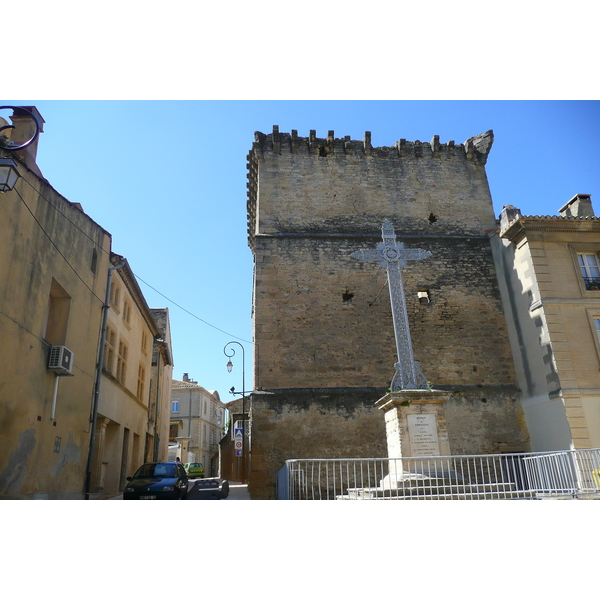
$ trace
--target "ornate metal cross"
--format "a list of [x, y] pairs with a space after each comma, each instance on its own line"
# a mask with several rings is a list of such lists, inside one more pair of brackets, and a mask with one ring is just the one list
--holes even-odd
[[398, 361], [395, 365], [395, 373], [391, 385], [391, 391], [396, 391], [404, 389], [426, 389], [428, 385], [427, 380], [421, 372], [418, 364], [414, 359], [408, 319], [402, 276], [402, 270], [408, 260], [420, 260], [431, 256], [431, 252], [421, 249], [405, 249], [403, 242], [396, 242], [396, 236], [394, 228], [389, 219], [385, 219], [382, 228], [383, 242], [378, 243], [376, 249], [365, 249], [355, 252], [350, 256], [362, 260], [377, 261], [387, 269], [388, 282], [397, 350]]

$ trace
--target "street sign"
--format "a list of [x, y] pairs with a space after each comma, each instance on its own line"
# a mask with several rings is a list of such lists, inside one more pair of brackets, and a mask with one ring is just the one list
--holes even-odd
[[243, 429], [241, 428], [238, 428], [234, 429], [234, 437], [243, 437]]
[[242, 455], [242, 450], [236, 450], [236, 457], [241, 457]]
[[235, 448], [236, 450], [240, 449], [240, 451], [243, 447], [243, 443], [242, 440], [236, 440], [235, 443]]

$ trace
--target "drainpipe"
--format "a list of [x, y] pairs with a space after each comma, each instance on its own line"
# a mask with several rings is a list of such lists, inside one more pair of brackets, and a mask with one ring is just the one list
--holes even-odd
[[55, 373], [55, 379], [54, 386], [52, 403], [51, 420], [54, 420], [55, 416], [56, 409], [57, 395], [58, 389], [59, 375]]
[[113, 271], [122, 267], [126, 264], [124, 260], [119, 264], [108, 269], [105, 302], [103, 308], [102, 326], [98, 354], [98, 359], [94, 389], [94, 394], [92, 410], [92, 415], [90, 419], [91, 425], [90, 441], [88, 455], [86, 470], [85, 489], [85, 499], [89, 500], [90, 493], [91, 477], [97, 420], [100, 386], [102, 373], [107, 324], [110, 296], [112, 276]]
[[161, 399], [160, 376], [160, 366], [162, 354], [162, 348], [164, 348], [164, 341], [160, 337], [157, 345], [157, 374], [156, 397], [155, 405], [154, 428], [154, 440], [153, 461], [158, 463], [159, 444], [160, 440], [158, 434], [158, 426], [159, 404]]

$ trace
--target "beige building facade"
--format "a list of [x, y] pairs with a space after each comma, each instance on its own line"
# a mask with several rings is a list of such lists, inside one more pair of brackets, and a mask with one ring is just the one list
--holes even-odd
[[[17, 164], [20, 175], [13, 190], [0, 194], [2, 205], [0, 212], [0, 339], [2, 343], [0, 372], [0, 498], [31, 499], [82, 499], [90, 437], [90, 413], [93, 400], [97, 355], [111, 244], [111, 235], [82, 211], [80, 206], [65, 199], [43, 177], [35, 162], [35, 154], [31, 146], [24, 152], [2, 152], [4, 156], [11, 155]], [[52, 348], [63, 348], [71, 354], [70, 367], [62, 372], [48, 369]], [[13, 142], [21, 141], [31, 136], [31, 119], [22, 113], [12, 120], [17, 129], [11, 131]], [[39, 122], [43, 123], [41, 116], [35, 111]]]
[[[110, 261], [115, 268], [111, 281], [106, 328], [104, 335], [104, 346], [102, 376], [97, 413], [92, 476], [90, 494], [96, 494], [100, 497], [114, 496], [124, 489], [127, 477], [132, 475], [142, 463], [160, 459], [161, 454], [160, 435], [165, 433], [166, 413], [161, 414], [161, 410], [168, 406], [168, 394], [158, 388], [161, 384], [158, 376], [170, 375], [173, 366], [166, 364], [165, 353], [170, 351], [168, 342], [162, 336], [167, 334], [160, 329], [151, 310], [147, 304], [127, 260], [121, 256], [113, 254]], [[167, 453], [166, 438], [162, 437], [162, 457]], [[156, 365], [152, 358], [156, 351]]]
[[188, 374], [184, 372], [183, 381], [172, 380], [171, 404], [170, 457], [173, 461], [178, 455], [183, 463], [192, 462], [199, 462], [204, 465], [206, 477], [215, 477], [219, 475], [219, 444], [224, 434], [224, 428], [226, 424], [226, 405], [222, 403], [217, 391], [208, 391], [197, 383], [189, 378]]
[[595, 217], [590, 194], [577, 194], [553, 216], [523, 216], [517, 207], [505, 206], [500, 217], [500, 232], [497, 240], [497, 264], [519, 383], [523, 396], [524, 411], [533, 451], [542, 451], [599, 448], [600, 443], [600, 220]]
[[173, 358], [169, 314], [168, 307], [158, 309], [150, 309], [159, 330], [159, 336], [154, 342], [150, 388], [149, 429], [154, 441], [154, 446], [152, 456], [152, 461], [168, 461], [168, 455], [170, 419], [171, 393], [171, 385], [173, 369]]
[[[1, 157], [11, 156], [20, 172], [13, 189], [0, 193], [0, 338], [3, 347], [0, 368], [0, 499], [67, 499], [100, 498], [118, 494], [127, 476], [148, 457], [168, 455], [168, 430], [172, 357], [168, 313], [163, 308], [152, 314], [126, 260], [111, 252], [111, 235], [87, 215], [80, 204], [68, 201], [49, 185], [36, 163], [37, 140], [21, 151], [0, 150]], [[15, 129], [6, 130], [17, 145], [31, 138], [36, 119], [43, 129], [43, 119], [33, 106], [15, 110], [12, 120]]]

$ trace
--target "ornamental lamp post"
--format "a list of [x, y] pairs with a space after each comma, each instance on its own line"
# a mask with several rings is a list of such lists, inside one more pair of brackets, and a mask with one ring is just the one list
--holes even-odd
[[[8, 151], [9, 153], [21, 150], [33, 143], [38, 137], [40, 130], [40, 126], [37, 118], [30, 110], [24, 107], [10, 106], [0, 106], [0, 110], [9, 109], [13, 109], [13, 116], [20, 113], [25, 113], [32, 118], [35, 127], [33, 135], [27, 140], [20, 144], [16, 144], [8, 139], [3, 133], [4, 130], [11, 129], [15, 129], [15, 125], [1, 125], [7, 121], [0, 117], [0, 150]], [[16, 163], [10, 156], [6, 157], [0, 156], [0, 192], [4, 193], [13, 189], [19, 176], [18, 168]]]
[[226, 366], [228, 372], [231, 373], [233, 369], [233, 363], [231, 359], [235, 354], [235, 349], [230, 347], [230, 353], [227, 352], [229, 345], [236, 344], [240, 346], [242, 350], [242, 392], [236, 392], [234, 386], [230, 390], [231, 395], [242, 394], [242, 418], [241, 429], [242, 437], [240, 457], [242, 462], [241, 471], [242, 484], [246, 484], [246, 453], [245, 448], [246, 444], [245, 437], [246, 437], [245, 428], [246, 413], [245, 406], [245, 351], [244, 347], [240, 342], [232, 341], [226, 344], [224, 348], [224, 353], [229, 359]]

